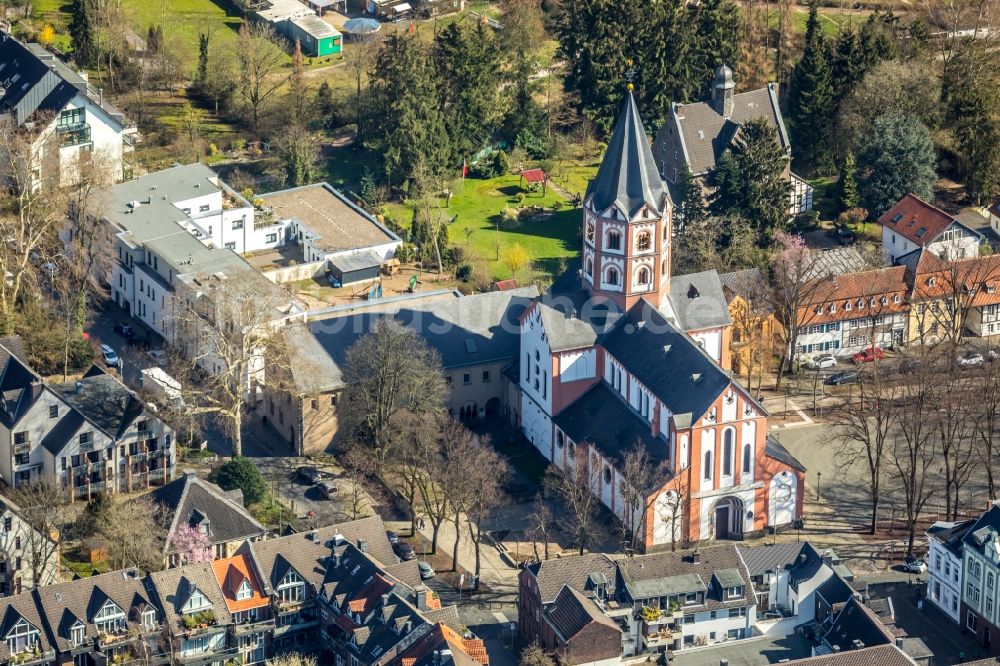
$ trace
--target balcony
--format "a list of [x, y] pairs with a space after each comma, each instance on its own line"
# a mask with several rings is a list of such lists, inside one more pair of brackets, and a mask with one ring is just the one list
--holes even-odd
[[85, 122], [68, 125], [60, 125], [55, 129], [62, 139], [62, 147], [76, 146], [91, 143], [91, 127]]
[[11, 655], [7, 663], [12, 666], [14, 665], [23, 666], [31, 666], [37, 664], [43, 664], [53, 659], [55, 655], [54, 650], [44, 651], [44, 652], [37, 648], [34, 650], [25, 651]]
[[25, 442], [13, 445], [14, 451], [13, 451], [15, 455], [26, 455], [30, 453], [31, 446], [31, 442]]
[[131, 639], [129, 632], [125, 631], [119, 631], [121, 632], [98, 633], [97, 640], [98, 649], [104, 650], [104, 648], [119, 645]]
[[173, 663], [182, 664], [186, 666], [199, 666], [203, 664], [209, 664], [217, 662], [240, 664], [242, 663], [240, 652], [237, 647], [223, 649], [184, 654], [177, 654], [174, 659]]

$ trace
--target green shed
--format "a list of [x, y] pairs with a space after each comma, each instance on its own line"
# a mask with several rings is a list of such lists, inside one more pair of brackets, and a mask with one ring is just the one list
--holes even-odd
[[290, 37], [293, 41], [297, 39], [300, 43], [303, 54], [308, 57], [321, 57], [341, 53], [343, 36], [331, 25], [315, 15], [290, 20]]

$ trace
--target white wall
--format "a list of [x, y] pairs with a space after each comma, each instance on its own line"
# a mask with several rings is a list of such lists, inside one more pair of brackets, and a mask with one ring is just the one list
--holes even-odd
[[721, 363], [723, 333], [721, 328], [716, 328], [690, 333], [691, 337], [702, 346], [705, 350], [717, 363]]
[[551, 382], [552, 356], [544, 335], [544, 331], [538, 309], [534, 308], [525, 316], [521, 326], [520, 373], [520, 383], [522, 391], [528, 395], [549, 415], [552, 411], [552, 397]]
[[962, 560], [953, 553], [936, 539], [929, 538], [927, 598], [956, 624], [961, 623], [960, 612], [962, 581]]
[[786, 470], [779, 473], [771, 479], [768, 494], [768, 524], [776, 526], [791, 524], [795, 515], [797, 488], [797, 477]]

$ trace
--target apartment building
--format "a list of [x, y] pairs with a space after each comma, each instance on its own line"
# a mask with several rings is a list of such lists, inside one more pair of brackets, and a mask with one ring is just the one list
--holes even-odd
[[[0, 595], [4, 596], [18, 594], [24, 590], [56, 582], [59, 570], [59, 547], [50, 535], [43, 534], [32, 528], [21, 515], [20, 508], [7, 498], [0, 495]], [[38, 558], [37, 566], [32, 558]]]
[[81, 177], [81, 170], [88, 162], [107, 170], [107, 177], [112, 181], [120, 181], [131, 176], [130, 156], [134, 149], [137, 130], [122, 114], [105, 100], [102, 91], [89, 85], [85, 74], [75, 71], [40, 44], [22, 42], [0, 29], [0, 117], [5, 117], [15, 126], [20, 128], [40, 120], [47, 125], [39, 131], [36, 127], [30, 156], [35, 163], [31, 167], [37, 180], [54, 175], [47, 170], [57, 169], [56, 180], [63, 185], [74, 185]]
[[929, 547], [927, 559], [928, 570], [927, 599], [957, 624], [961, 623], [960, 608], [963, 584], [963, 563], [962, 544], [965, 536], [974, 525], [974, 519], [960, 522], [939, 521], [933, 524], [927, 531]]
[[882, 229], [882, 252], [886, 264], [892, 264], [898, 258], [920, 248], [926, 248], [942, 259], [951, 260], [976, 258], [979, 253], [979, 246], [983, 241], [983, 235], [978, 231], [969, 227], [956, 218], [910, 193], [898, 202], [877, 220]]
[[95, 365], [78, 381], [61, 384], [47, 383], [10, 349], [20, 344], [0, 342], [0, 392], [5, 397], [0, 403], [0, 478], [11, 487], [46, 480], [65, 489], [71, 498], [88, 500], [100, 493], [124, 492], [166, 483], [173, 478], [176, 459], [173, 432], [139, 397], [116, 378]]
[[974, 522], [962, 538], [963, 569], [961, 577], [963, 585], [960, 607], [961, 626], [975, 635], [981, 646], [995, 656], [1000, 655], [1000, 561], [1000, 507], [995, 503]]

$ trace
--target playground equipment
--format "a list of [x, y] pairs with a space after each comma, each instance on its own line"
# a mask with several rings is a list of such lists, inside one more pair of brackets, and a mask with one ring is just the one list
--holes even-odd
[[407, 293], [415, 293], [417, 285], [421, 284], [417, 274], [415, 274], [409, 279]]

